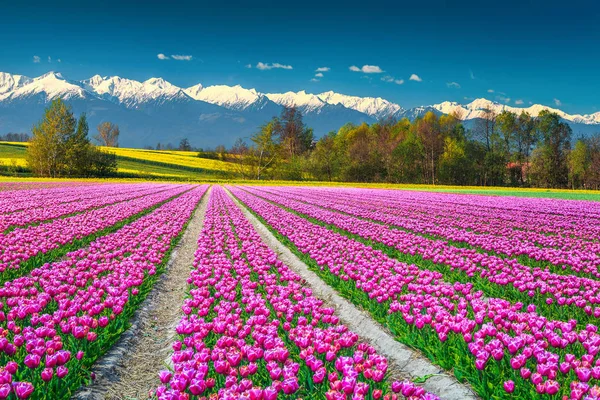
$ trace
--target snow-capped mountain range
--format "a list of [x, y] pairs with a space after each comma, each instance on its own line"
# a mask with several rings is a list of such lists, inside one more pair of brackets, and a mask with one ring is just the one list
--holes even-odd
[[59, 96], [73, 105], [74, 113], [87, 112], [91, 127], [107, 119], [120, 125], [122, 134], [121, 145], [140, 146], [171, 142], [175, 144], [185, 136], [196, 146], [213, 146], [217, 144], [230, 144], [238, 137], [249, 137], [263, 122], [280, 113], [282, 106], [295, 106], [301, 110], [308, 125], [314, 128], [317, 137], [346, 123], [374, 122], [386, 118], [415, 118], [429, 111], [444, 114], [454, 113], [467, 121], [481, 118], [486, 108], [498, 112], [507, 110], [519, 113], [525, 111], [534, 116], [545, 109], [555, 112], [573, 126], [575, 132], [585, 133], [600, 131], [600, 112], [586, 115], [571, 115], [560, 110], [537, 104], [526, 108], [512, 107], [485, 99], [477, 99], [467, 104], [449, 102], [407, 109], [381, 98], [350, 96], [330, 91], [318, 94], [311, 94], [304, 91], [280, 93], [261, 93], [254, 89], [247, 89], [240, 86], [217, 85], [205, 87], [199, 84], [186, 88], [177, 87], [161, 78], [152, 78], [142, 82], [116, 76], [104, 77], [97, 75], [82, 81], [69, 80], [54, 71], [35, 78], [0, 72], [0, 133], [13, 132], [28, 132], [41, 115], [47, 103]]

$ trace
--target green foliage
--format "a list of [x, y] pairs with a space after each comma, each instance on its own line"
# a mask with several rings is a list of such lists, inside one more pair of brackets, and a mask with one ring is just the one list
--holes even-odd
[[570, 140], [572, 132], [571, 128], [565, 123], [560, 121], [560, 115], [543, 110], [537, 117], [537, 125], [540, 136], [540, 143], [532, 160], [531, 170], [533, 183], [538, 186], [558, 188], [567, 186], [569, 173], [568, 172], [567, 155], [570, 148]]
[[251, 155], [252, 159], [252, 164], [255, 170], [254, 177], [258, 180], [265, 177], [265, 175], [270, 176], [269, 174], [277, 163], [280, 151], [277, 135], [277, 130], [278, 128], [276, 120], [272, 120], [263, 125], [257, 133], [250, 138], [253, 143]]
[[112, 175], [116, 172], [116, 156], [109, 154], [103, 153], [90, 143], [88, 136], [89, 129], [85, 112], [81, 115], [78, 121], [74, 118], [71, 108], [60, 99], [55, 99], [45, 111], [44, 118], [32, 129], [33, 136], [27, 149], [26, 159], [33, 173], [39, 176], [57, 177], [64, 176], [89, 177], [100, 177]]
[[32, 132], [33, 136], [27, 152], [27, 159], [28, 163], [35, 174], [42, 176], [56, 177], [61, 175], [65, 171], [66, 151], [66, 142], [75, 133], [76, 122], [70, 106], [69, 106], [59, 98], [53, 101], [45, 111], [43, 119], [33, 128]]
[[445, 138], [444, 151], [439, 161], [439, 170], [440, 182], [453, 185], [465, 185], [469, 183], [470, 167], [470, 163], [466, 156], [464, 140], [458, 140], [449, 136]]
[[582, 187], [591, 163], [589, 151], [587, 144], [582, 140], [578, 140], [573, 148], [568, 155], [569, 180], [573, 189]]

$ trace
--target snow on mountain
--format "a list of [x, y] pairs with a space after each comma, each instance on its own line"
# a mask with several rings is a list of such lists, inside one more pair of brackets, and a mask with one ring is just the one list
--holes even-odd
[[204, 88], [199, 84], [185, 89], [185, 93], [194, 99], [203, 101], [225, 107], [229, 109], [240, 110], [244, 110], [254, 105], [264, 104], [263, 100], [265, 96], [254, 89], [246, 89], [239, 85], [232, 86], [222, 85], [215, 85]]
[[308, 93], [303, 90], [295, 93], [291, 91], [279, 94], [277, 93], [271, 93], [265, 94], [269, 99], [279, 105], [286, 107], [290, 107], [294, 106], [300, 109], [305, 113], [313, 112], [320, 113], [323, 108], [328, 104], [316, 95]]
[[96, 75], [87, 80], [83, 81], [87, 88], [101, 97], [124, 105], [129, 108], [135, 108], [146, 103], [153, 102], [161, 104], [169, 101], [187, 99], [189, 99], [182, 89], [168, 82], [161, 78], [151, 78], [143, 82], [122, 78], [117, 76], [107, 77], [103, 77]]
[[16, 89], [30, 82], [31, 82], [31, 78], [26, 77], [22, 75], [17, 75], [1, 72], [0, 73], [0, 95], [7, 93]]
[[190, 87], [186, 89], [183, 91], [191, 97], [195, 99], [204, 88], [202, 84], [198, 83], [199, 84]]
[[7, 91], [0, 95], [0, 101], [14, 101], [21, 98], [30, 98], [36, 96], [40, 96], [43, 101], [48, 102], [58, 97], [67, 100], [75, 98], [87, 98], [89, 95], [80, 82], [72, 81], [66, 79], [59, 73], [49, 72], [39, 77], [31, 79], [20, 76], [15, 80], [13, 75], [12, 90]]
[[575, 114], [571, 115], [566, 113], [561, 110], [539, 104], [535, 104], [529, 107], [523, 108], [515, 107], [481, 98], [479, 98], [465, 105], [455, 102], [444, 102], [431, 106], [442, 113], [447, 114], [457, 113], [462, 120], [469, 120], [479, 118], [483, 118], [486, 113], [486, 110], [490, 110], [497, 114], [501, 113], [504, 110], [518, 114], [524, 111], [534, 117], [538, 116], [541, 111], [546, 110], [557, 114], [562, 118], [567, 121], [580, 124], [600, 124], [600, 112], [594, 114], [586, 115]]
[[322, 100], [329, 104], [340, 104], [346, 107], [363, 113], [376, 118], [381, 119], [394, 115], [401, 111], [402, 107], [396, 104], [381, 98], [350, 96], [329, 91], [316, 95]]

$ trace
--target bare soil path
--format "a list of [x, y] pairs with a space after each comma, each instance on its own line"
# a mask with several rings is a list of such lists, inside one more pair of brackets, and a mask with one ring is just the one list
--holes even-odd
[[171, 344], [176, 336], [175, 329], [182, 314], [181, 308], [188, 286], [186, 281], [189, 276], [197, 247], [197, 241], [202, 228], [211, 188], [209, 188], [192, 218], [182, 238], [172, 254], [166, 269], [140, 308], [133, 317], [130, 329], [124, 333], [118, 343], [95, 365], [93, 370], [96, 375], [96, 379], [93, 385], [81, 389], [73, 398], [96, 400], [104, 399], [117, 400], [138, 400], [147, 399], [150, 391], [155, 389], [160, 383], [158, 376], [159, 370], [164, 369], [172, 352]]

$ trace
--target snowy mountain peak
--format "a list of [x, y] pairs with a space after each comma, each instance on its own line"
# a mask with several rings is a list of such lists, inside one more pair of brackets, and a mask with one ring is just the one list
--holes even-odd
[[194, 98], [204, 89], [203, 85], [199, 83], [199, 84], [192, 86], [184, 90], [190, 97]]
[[275, 93], [265, 94], [272, 101], [282, 106], [289, 107], [296, 107], [300, 108], [305, 112], [310, 112], [322, 109], [327, 103], [314, 94], [309, 94], [304, 90], [297, 92], [290, 91], [282, 94]]
[[533, 117], [537, 117], [541, 111], [546, 110], [550, 112], [556, 113], [565, 120], [576, 123], [588, 124], [600, 124], [600, 118], [594, 115], [567, 114], [564, 111], [540, 104], [536, 104], [523, 108], [510, 106], [483, 98], [479, 98], [465, 105], [455, 102], [449, 102], [447, 101], [431, 106], [438, 111], [445, 114], [458, 114], [462, 120], [469, 120], [479, 118], [483, 118], [488, 110], [498, 115], [503, 111], [507, 111], [519, 114], [524, 111]]
[[242, 110], [254, 105], [264, 99], [264, 95], [260, 94], [254, 89], [246, 89], [239, 85], [232, 86], [222, 85], [215, 85], [204, 88], [200, 85], [196, 85], [189, 88], [185, 89], [185, 93], [194, 99], [202, 101], [232, 109]]
[[97, 74], [88, 79], [83, 81], [83, 83], [89, 85], [93, 87], [96, 87], [100, 85], [103, 81], [107, 79], [107, 77], [103, 77]]
[[318, 97], [329, 104], [340, 104], [346, 107], [366, 114], [376, 118], [384, 118], [393, 116], [401, 111], [402, 107], [394, 103], [388, 101], [382, 98], [350, 96], [337, 93], [332, 91], [328, 91], [318, 95]]
[[31, 82], [31, 78], [21, 75], [16, 75], [4, 72], [0, 72], [0, 96], [4, 94], [14, 90], [30, 82]]
[[33, 79], [34, 81], [37, 80], [61, 80], [66, 81], [66, 79], [62, 76], [63, 75], [59, 72], [50, 71], [38, 77]]
[[103, 77], [96, 75], [87, 80], [83, 81], [89, 90], [102, 98], [109, 100], [115, 103], [123, 104], [130, 108], [135, 108], [142, 104], [158, 100], [162, 103], [176, 98], [187, 97], [180, 88], [175, 86], [161, 78], [151, 78], [143, 82], [119, 77], [120, 76]]
[[145, 86], [146, 85], [155, 86], [161, 89], [170, 89], [174, 87], [176, 87], [162, 78], [151, 78], [143, 82]]
[[[65, 100], [76, 98], [87, 98], [89, 93], [83, 88], [83, 83], [67, 80], [59, 73], [52, 71], [40, 76], [32, 79], [16, 75], [13, 75], [13, 79], [12, 88], [0, 95], [0, 100], [7, 99], [11, 101], [20, 98], [25, 98], [35, 96], [39, 96], [45, 103], [59, 97]], [[0, 85], [3, 87], [8, 87], [8, 85]], [[18, 77], [16, 82], [14, 76]]]

